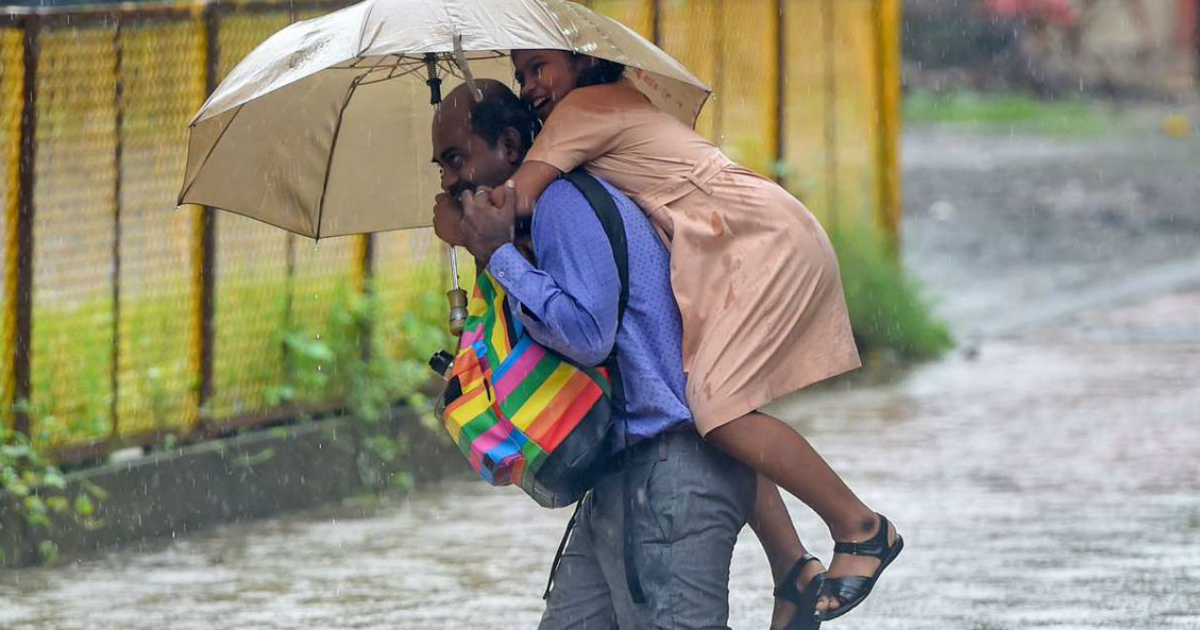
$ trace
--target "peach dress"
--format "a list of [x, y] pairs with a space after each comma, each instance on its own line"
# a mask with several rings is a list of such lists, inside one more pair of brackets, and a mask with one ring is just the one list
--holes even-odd
[[670, 115], [656, 108], [627, 80], [573, 90], [556, 106], [526, 158], [567, 172], [581, 166], [627, 193], [645, 212], [670, 249], [672, 285], [683, 322], [683, 363], [687, 378], [686, 396], [701, 435], [800, 388], [861, 366], [851, 330], [835, 253], [820, 223], [798, 200], [777, 184], [729, 160], [716, 146]]

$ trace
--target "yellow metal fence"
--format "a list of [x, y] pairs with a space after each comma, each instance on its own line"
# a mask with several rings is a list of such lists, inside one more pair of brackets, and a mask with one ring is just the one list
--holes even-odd
[[899, 129], [899, 42], [900, 0], [593, 0], [585, 3], [612, 16], [656, 42], [714, 89], [714, 95], [699, 119], [697, 129], [720, 144], [733, 159], [782, 181], [831, 227], [842, 221], [871, 221], [896, 239], [899, 215], [896, 143]]
[[[244, 218], [192, 207], [172, 210], [184, 163], [187, 122], [216, 82], [259, 42], [291, 21], [324, 13], [346, 2], [291, 2], [150, 5], [0, 13], [0, 239], [3, 287], [0, 291], [0, 420], [32, 435], [42, 447], [89, 453], [191, 433], [199, 427], [250, 422], [271, 415], [271, 388], [283, 382], [285, 363], [280, 330], [320, 331], [334, 299], [361, 288], [366, 275], [374, 275], [384, 323], [411, 309], [414, 297], [437, 284], [437, 249], [428, 230], [311, 242]], [[898, 0], [591, 0], [590, 5], [655, 40], [716, 90], [697, 127], [739, 161], [786, 184], [831, 227], [843, 221], [873, 221], [894, 235], [898, 217], [895, 141], [898, 127]]]

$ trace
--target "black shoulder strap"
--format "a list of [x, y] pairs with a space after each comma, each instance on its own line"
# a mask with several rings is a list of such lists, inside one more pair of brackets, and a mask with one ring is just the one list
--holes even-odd
[[[623, 319], [629, 296], [629, 280], [627, 238], [622, 217], [610, 193], [593, 177], [580, 168], [563, 176], [584, 194], [600, 222], [609, 240], [617, 267], [621, 287], [618, 308], [618, 331]], [[632, 521], [634, 495], [632, 491], [630, 474], [627, 468], [623, 478], [625, 521], [623, 540], [623, 551], [626, 580], [633, 602], [641, 604], [647, 601], [639, 578], [635, 552], [634, 527], [628, 526]], [[621, 379], [616, 358], [616, 343], [605, 362], [610, 372], [615, 393], [621, 389]]]
[[627, 240], [622, 217], [610, 193], [593, 176], [580, 169], [562, 175], [565, 179], [574, 185], [586, 198], [600, 222], [609, 240], [618, 272], [621, 287], [618, 308], [618, 330], [624, 315], [629, 297], [629, 281]]

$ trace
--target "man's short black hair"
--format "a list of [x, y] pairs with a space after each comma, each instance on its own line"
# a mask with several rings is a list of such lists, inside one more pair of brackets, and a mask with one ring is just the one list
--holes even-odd
[[521, 148], [527, 150], [532, 144], [535, 136], [540, 129], [540, 122], [534, 111], [506, 86], [498, 81], [481, 80], [476, 83], [484, 95], [480, 102], [473, 103], [471, 111], [471, 123], [473, 132], [485, 140], [490, 148], [494, 148], [504, 130], [511, 127], [519, 133], [524, 144]]

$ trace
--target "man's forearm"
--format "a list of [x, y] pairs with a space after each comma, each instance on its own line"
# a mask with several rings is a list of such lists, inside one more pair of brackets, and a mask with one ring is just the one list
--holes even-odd
[[583, 365], [597, 365], [607, 357], [613, 345], [616, 333], [615, 296], [575, 295], [563, 289], [550, 274], [534, 267], [511, 244], [496, 250], [487, 268], [512, 300], [520, 304], [527, 313], [521, 313], [523, 323], [536, 341]]

